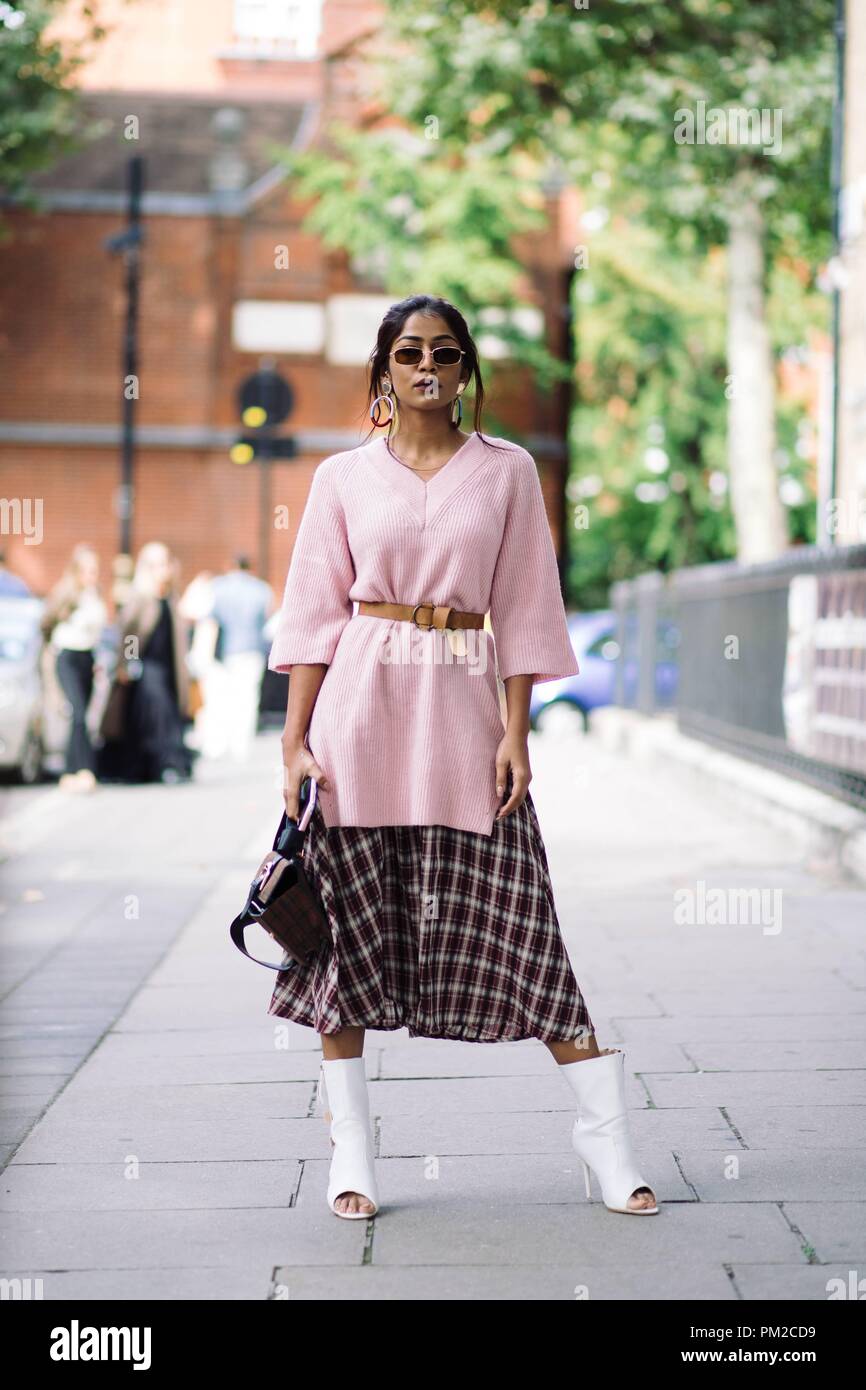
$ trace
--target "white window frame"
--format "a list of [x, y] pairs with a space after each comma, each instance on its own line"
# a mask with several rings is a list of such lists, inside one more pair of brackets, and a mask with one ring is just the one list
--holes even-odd
[[238, 46], [272, 49], [301, 58], [314, 58], [318, 55], [321, 33], [323, 0], [234, 0], [233, 13], [234, 41]]

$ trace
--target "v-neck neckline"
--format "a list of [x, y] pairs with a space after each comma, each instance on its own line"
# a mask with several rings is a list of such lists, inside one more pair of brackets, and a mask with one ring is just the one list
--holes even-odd
[[436, 480], [459, 456], [477, 436], [473, 432], [460, 446], [440, 467], [431, 479], [426, 481], [420, 478], [416, 471], [393, 454], [388, 450], [386, 436], [381, 436], [381, 442], [389, 459], [399, 464], [399, 466], [418, 480], [425, 489], [431, 486]]
[[399, 461], [390, 453], [384, 436], [379, 436], [366, 446], [364, 451], [376, 471], [384, 480], [420, 529], [427, 529], [467, 478], [487, 460], [488, 453], [477, 433], [473, 433], [426, 484], [406, 465]]

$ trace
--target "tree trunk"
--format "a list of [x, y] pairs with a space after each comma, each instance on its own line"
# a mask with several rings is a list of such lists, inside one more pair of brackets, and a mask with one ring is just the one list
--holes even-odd
[[728, 460], [731, 501], [737, 536], [738, 559], [751, 564], [780, 555], [788, 545], [786, 515], [779, 495], [777, 469], [773, 456], [775, 444], [775, 389], [773, 361], [766, 319], [764, 280], [764, 221], [762, 207], [749, 175], [744, 173], [735, 180], [729, 217], [728, 266]]

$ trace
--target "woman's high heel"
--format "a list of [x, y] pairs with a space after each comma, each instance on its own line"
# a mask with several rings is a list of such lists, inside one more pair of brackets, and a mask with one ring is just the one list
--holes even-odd
[[572, 1129], [572, 1146], [582, 1160], [587, 1198], [592, 1201], [590, 1170], [598, 1177], [604, 1203], [609, 1210], [634, 1215], [658, 1214], [659, 1206], [628, 1208], [627, 1201], [640, 1187], [651, 1187], [639, 1172], [634, 1155], [628, 1126], [624, 1078], [624, 1053], [619, 1049], [608, 1050], [596, 1057], [559, 1066], [578, 1100], [578, 1116]]
[[[328, 1204], [335, 1215], [348, 1219], [367, 1219], [378, 1213], [379, 1201], [374, 1167], [375, 1159], [370, 1118], [364, 1056], [354, 1058], [322, 1060], [317, 1091], [319, 1102], [329, 1104], [324, 1117], [330, 1120], [332, 1154], [327, 1195]], [[336, 1199], [349, 1192], [356, 1193], [372, 1202], [373, 1211], [342, 1212], [336, 1208]]]

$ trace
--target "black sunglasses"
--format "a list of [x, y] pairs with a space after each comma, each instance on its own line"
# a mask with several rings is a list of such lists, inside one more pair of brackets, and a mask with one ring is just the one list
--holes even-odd
[[[443, 345], [435, 347], [432, 351], [433, 362], [439, 365], [456, 365], [465, 354], [464, 350], [451, 346]], [[423, 351], [420, 347], [406, 346], [397, 349], [389, 355], [402, 365], [413, 365], [419, 363], [423, 356]]]

